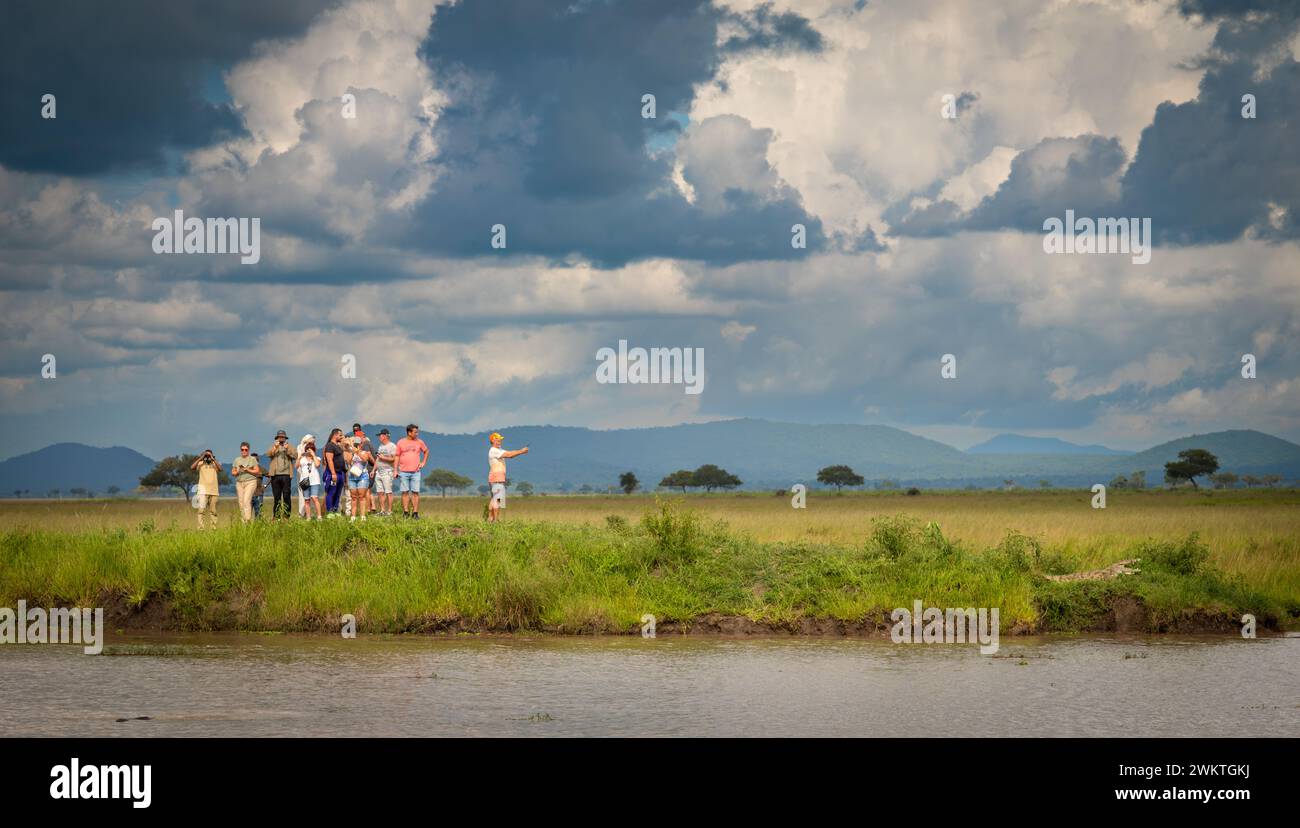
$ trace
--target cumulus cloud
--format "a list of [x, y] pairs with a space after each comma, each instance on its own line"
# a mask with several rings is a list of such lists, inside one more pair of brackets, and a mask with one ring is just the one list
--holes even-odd
[[[179, 56], [175, 94], [234, 121], [144, 142], [143, 151], [54, 166], [0, 156], [0, 322], [9, 334], [0, 357], [0, 424], [29, 444], [68, 438], [132, 445], [158, 455], [290, 428], [296, 433], [358, 420], [418, 421], [429, 430], [472, 430], [528, 422], [626, 428], [741, 415], [800, 421], [880, 421], [969, 444], [1010, 429], [1130, 447], [1213, 427], [1255, 427], [1295, 438], [1300, 337], [1290, 125], [1277, 101], [1294, 98], [1295, 30], [1275, 6], [1240, 15], [1217, 3], [1019, 2], [991, 7], [926, 0], [916, 4], [675, 0], [658, 4], [443, 4], [425, 0], [350, 0], [275, 21], [204, 58], [215, 69], [192, 83]], [[1124, 257], [1042, 255], [1044, 216], [1130, 209], [1156, 216], [1159, 263], [1136, 268]], [[149, 221], [180, 206], [190, 215], [260, 215], [263, 261], [152, 254]], [[596, 384], [594, 353], [623, 339], [640, 346], [705, 348], [707, 391]], [[1258, 95], [1259, 119], [1239, 118], [1241, 87]], [[43, 353], [59, 356], [58, 381], [37, 381]], [[1241, 353], [1259, 357], [1259, 379], [1239, 378]], [[958, 119], [941, 117], [942, 94], [961, 96]], [[942, 354], [957, 355], [958, 380], [938, 376]], [[490, 227], [506, 224], [508, 247], [490, 248]], [[794, 223], [808, 227], [808, 249], [790, 247]], [[340, 376], [341, 355], [357, 357], [357, 379]], [[656, 95], [658, 118], [641, 118], [643, 94]], [[130, 128], [109, 123], [105, 135], [132, 143]], [[342, 94], [356, 95], [356, 119], [342, 117]]]
[[[168, 156], [239, 135], [245, 130], [238, 112], [226, 101], [213, 99], [214, 72], [248, 55], [253, 45], [267, 39], [288, 38], [300, 33], [332, 0], [291, 0], [269, 3], [258, 0], [226, 0], [182, 5], [166, 0], [142, 0], [124, 8], [91, 0], [72, 0], [55, 4], [34, 0], [14, 0], [5, 4], [6, 20], [0, 31], [0, 163], [9, 169], [80, 175], [123, 169], [161, 169], [168, 166]], [[57, 118], [41, 118], [42, 95], [54, 94]]]

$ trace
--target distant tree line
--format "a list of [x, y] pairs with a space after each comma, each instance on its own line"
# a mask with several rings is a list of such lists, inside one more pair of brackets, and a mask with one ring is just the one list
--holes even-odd
[[[1187, 449], [1179, 452], [1178, 459], [1165, 464], [1165, 483], [1173, 488], [1186, 484], [1199, 489], [1197, 478], [1207, 478], [1215, 489], [1227, 489], [1242, 484], [1249, 488], [1260, 486], [1272, 488], [1283, 481], [1282, 475], [1242, 475], [1220, 470], [1218, 458], [1206, 449]], [[197, 455], [182, 454], [161, 459], [150, 472], [140, 478], [140, 493], [175, 487], [186, 495], [197, 482], [198, 472], [190, 467]], [[693, 488], [708, 491], [731, 490], [744, 484], [739, 477], [714, 464], [704, 464], [694, 470], [677, 470], [663, 477], [657, 486], [669, 489], [680, 489], [684, 493]], [[866, 479], [847, 465], [839, 464], [825, 467], [817, 471], [816, 480], [824, 486], [833, 486], [838, 490], [865, 485]], [[446, 496], [449, 490], [461, 491], [473, 486], [474, 480], [447, 469], [439, 468], [431, 471], [423, 478], [426, 484]], [[1147, 487], [1145, 471], [1137, 470], [1128, 475], [1117, 475], [1108, 483], [1108, 488], [1141, 490]], [[611, 494], [620, 489], [628, 496], [643, 487], [633, 471], [620, 474], [617, 487], [611, 485], [602, 490]], [[506, 480], [506, 485], [525, 497], [535, 492], [533, 484]], [[902, 488], [897, 480], [886, 478], [873, 481], [879, 490], [893, 490]], [[83, 487], [68, 489], [69, 494], [80, 497], [93, 497], [95, 492]], [[224, 466], [219, 469], [219, 483], [226, 486], [232, 482]], [[582, 495], [599, 491], [589, 484], [583, 484], [575, 490]], [[574, 484], [565, 480], [557, 489], [562, 493], [574, 492]], [[1014, 479], [1004, 479], [1003, 488], [1009, 490], [1019, 489]], [[19, 498], [33, 495], [29, 489], [15, 489], [12, 494]], [[54, 498], [61, 496], [61, 489], [50, 489], [46, 496]], [[1050, 480], [1039, 479], [1038, 486], [1045, 489], [1052, 487]], [[116, 485], [105, 489], [111, 497], [121, 491]], [[484, 485], [476, 488], [485, 495], [490, 488]], [[908, 493], [920, 493], [913, 487]]]

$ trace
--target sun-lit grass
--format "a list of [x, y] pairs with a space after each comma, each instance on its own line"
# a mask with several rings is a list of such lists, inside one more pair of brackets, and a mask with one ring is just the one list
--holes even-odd
[[[1195, 531], [1209, 549], [1211, 563], [1228, 574], [1239, 574], [1253, 587], [1279, 599], [1300, 597], [1300, 490], [1251, 490], [1213, 491], [1109, 491], [1105, 510], [1091, 509], [1091, 493], [1080, 490], [1051, 490], [924, 492], [914, 497], [898, 492], [810, 492], [805, 510], [792, 509], [789, 494], [762, 493], [664, 496], [711, 519], [724, 521], [732, 530], [760, 542], [797, 542], [852, 546], [861, 544], [874, 518], [902, 514], [941, 524], [947, 536], [976, 548], [993, 547], [1011, 530], [1035, 537], [1047, 550], [1065, 553], [1083, 569], [1103, 567], [1125, 556], [1134, 543], [1146, 539], [1176, 541]], [[20, 526], [72, 531], [105, 528], [134, 528], [145, 520], [159, 527], [193, 528], [196, 519], [186, 500], [0, 501], [0, 530]], [[653, 501], [642, 495], [545, 496], [511, 497], [507, 520], [604, 526], [607, 515], [617, 515], [634, 524]], [[475, 521], [482, 517], [483, 497], [423, 497], [420, 505], [423, 519]], [[219, 506], [223, 526], [238, 519], [233, 497], [223, 497]]]
[[[688, 621], [713, 613], [783, 624], [809, 618], [878, 619], [920, 597], [930, 606], [1001, 607], [1004, 628], [1085, 629], [1118, 594], [1139, 597], [1158, 620], [1194, 611], [1221, 615], [1251, 611], [1293, 627], [1300, 618], [1300, 554], [1296, 530], [1300, 499], [1295, 492], [1119, 493], [1104, 511], [1090, 509], [1088, 494], [1070, 492], [962, 493], [919, 495], [813, 494], [805, 511], [772, 494], [671, 498], [666, 512], [650, 498], [617, 496], [514, 498], [504, 526], [485, 525], [481, 498], [424, 498], [421, 520], [235, 525], [232, 502], [222, 503], [223, 529], [206, 534], [193, 530], [194, 514], [183, 501], [7, 502], [0, 506], [0, 606], [17, 600], [85, 605], [114, 596], [132, 607], [163, 598], [187, 626], [253, 629], [326, 629], [344, 613], [356, 614], [363, 630], [548, 629], [565, 632], [629, 632], [647, 611], [663, 621]], [[1143, 557], [1142, 574], [1113, 581], [1058, 584], [1039, 576], [1096, 568], [1129, 557]]]

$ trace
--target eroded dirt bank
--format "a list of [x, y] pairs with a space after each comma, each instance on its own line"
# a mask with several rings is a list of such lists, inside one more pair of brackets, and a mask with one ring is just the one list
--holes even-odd
[[[323, 616], [303, 618], [299, 625], [270, 624], [260, 620], [260, 596], [240, 593], [211, 606], [198, 616], [181, 614], [168, 598], [152, 597], [137, 607], [120, 595], [106, 594], [100, 597], [109, 629], [136, 631], [220, 631], [339, 632], [341, 619]], [[1003, 636], [1061, 633], [1188, 634], [1240, 634], [1241, 622], [1234, 613], [1187, 610], [1172, 618], [1157, 618], [1140, 600], [1130, 596], [1118, 596], [1081, 626], [1068, 629], [1019, 623], [1001, 630]], [[786, 621], [756, 620], [743, 616], [708, 613], [689, 620], [660, 619], [656, 625], [656, 635], [859, 637], [888, 636], [892, 623], [887, 612], [860, 619], [806, 618]], [[456, 634], [539, 633], [561, 635], [640, 635], [640, 626], [622, 629], [608, 623], [594, 623], [578, 628], [542, 625], [516, 626], [491, 626], [469, 618], [424, 616], [400, 625], [370, 625], [358, 621], [358, 633]], [[1277, 618], [1265, 617], [1257, 620], [1259, 632], [1280, 632]]]

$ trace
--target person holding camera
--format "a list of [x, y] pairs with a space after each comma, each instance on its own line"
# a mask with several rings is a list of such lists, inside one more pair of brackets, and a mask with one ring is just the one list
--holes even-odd
[[217, 523], [217, 500], [219, 496], [219, 474], [220, 466], [211, 449], [205, 449], [191, 465], [191, 470], [198, 471], [198, 481], [195, 495], [199, 503], [197, 520], [199, 530], [204, 529], [206, 524], [215, 530]]
[[345, 442], [345, 460], [347, 471], [347, 482], [351, 500], [350, 521], [356, 521], [359, 515], [361, 521], [365, 521], [367, 517], [371, 469], [374, 461], [369, 441], [364, 439], [364, 434], [359, 437], [354, 435], [353, 439]]
[[303, 448], [298, 460], [299, 485], [305, 518], [311, 521], [313, 508], [316, 520], [322, 520], [321, 495], [322, 486], [321, 469], [321, 458], [317, 456], [314, 439], [304, 440]]
[[256, 452], [249, 455], [257, 462], [258, 467], [254, 472], [257, 478], [257, 484], [251, 502], [255, 520], [260, 520], [261, 510], [265, 493], [270, 483], [269, 477], [261, 466], [261, 458]]
[[342, 428], [333, 428], [330, 433], [324, 448], [322, 470], [325, 495], [325, 511], [332, 515], [339, 511], [346, 483], [346, 464]]
[[267, 452], [269, 460], [266, 472], [269, 477], [273, 498], [273, 514], [276, 520], [288, 519], [291, 513], [291, 501], [292, 477], [299, 452], [288, 442], [287, 432], [279, 430], [272, 445]]
[[240, 456], [232, 463], [231, 474], [236, 482], [236, 493], [242, 521], [246, 524], [254, 519], [253, 499], [257, 490], [261, 473], [257, 460], [251, 455], [251, 445], [247, 442], [240, 442]]

